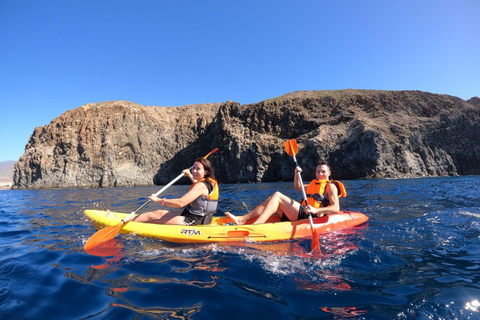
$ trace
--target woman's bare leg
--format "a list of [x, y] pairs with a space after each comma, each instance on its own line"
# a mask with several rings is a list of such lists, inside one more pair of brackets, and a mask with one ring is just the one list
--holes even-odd
[[156, 210], [158, 211], [147, 212], [133, 218], [132, 221], [141, 222], [151, 223], [164, 224], [174, 224], [179, 225], [184, 224], [184, 218], [181, 214], [181, 211]]

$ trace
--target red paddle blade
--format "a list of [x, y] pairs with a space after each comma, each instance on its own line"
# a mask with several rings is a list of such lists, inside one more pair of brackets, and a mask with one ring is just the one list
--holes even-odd
[[288, 154], [294, 157], [297, 153], [298, 149], [297, 144], [295, 139], [292, 139], [285, 142], [285, 149], [287, 153]]
[[320, 254], [321, 254], [321, 250], [319, 242], [319, 237], [317, 232], [313, 227], [312, 236], [312, 240], [311, 251], [312, 253], [316, 252]]
[[123, 222], [122, 222], [117, 225], [104, 228], [98, 231], [88, 240], [84, 246], [84, 250], [86, 251], [102, 244], [114, 238], [118, 233], [122, 227], [123, 226]]

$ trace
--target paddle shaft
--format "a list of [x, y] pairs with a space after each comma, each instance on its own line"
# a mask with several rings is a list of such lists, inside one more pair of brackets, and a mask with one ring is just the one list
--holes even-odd
[[[312, 245], [312, 252], [317, 249], [321, 254], [321, 250], [318, 241], [318, 235], [314, 227], [313, 220], [311, 212], [308, 212], [308, 216], [310, 225], [312, 232], [312, 238], [313, 236]], [[308, 204], [307, 197], [302, 178], [301, 179], [301, 174], [298, 170], [297, 172], [297, 176], [301, 186], [302, 193], [305, 203], [306, 207]], [[296, 167], [298, 166], [295, 155], [293, 155], [294, 162]]]
[[[301, 187], [301, 189], [304, 201], [305, 201], [305, 205], [308, 205], [307, 197], [303, 182], [302, 177], [301, 179], [301, 174], [298, 170], [297, 173], [297, 177], [300, 183]], [[312, 214], [309, 212], [308, 214], [311, 226], [313, 227], [313, 223]], [[298, 166], [295, 155], [293, 155], [293, 159], [296, 167], [298, 167]]]
[[[318, 240], [318, 235], [315, 229], [311, 212], [308, 212], [308, 216], [311, 229], [312, 233], [312, 253], [315, 249], [321, 254], [321, 251]], [[291, 139], [285, 143], [286, 152], [293, 157], [294, 162], [296, 167], [298, 167], [296, 158], [297, 148], [296, 139]], [[307, 197], [302, 178], [301, 177], [301, 173], [297, 170], [297, 177], [300, 183], [302, 193], [305, 204], [305, 206], [308, 206], [308, 202]]]
[[[183, 172], [176, 177], [176, 178], [166, 185], [160, 190], [156, 193], [155, 194], [157, 197], [172, 185], [184, 176], [184, 174]], [[129, 221], [136, 213], [147, 205], [151, 200], [149, 199], [145, 202], [134, 211], [127, 216], [126, 218], [122, 219], [122, 222], [125, 223]], [[191, 170], [192, 170], [193, 166], [188, 169]]]

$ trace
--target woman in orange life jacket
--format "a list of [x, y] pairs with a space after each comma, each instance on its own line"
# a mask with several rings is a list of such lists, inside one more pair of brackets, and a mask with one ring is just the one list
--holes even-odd
[[[300, 203], [277, 191], [258, 206], [254, 210], [243, 216], [235, 216], [228, 212], [224, 213], [238, 225], [247, 223], [251, 219], [257, 218], [253, 224], [265, 223], [269, 217], [276, 213], [280, 216], [282, 221], [294, 221], [304, 219], [308, 219], [308, 211], [314, 216], [320, 217], [327, 214], [340, 212], [339, 197], [339, 190], [336, 184], [329, 181], [331, 173], [330, 168], [327, 164], [323, 163], [316, 166], [316, 180], [313, 180], [306, 189], [308, 204]], [[298, 178], [297, 172], [302, 172], [301, 168], [297, 166], [295, 170], [294, 186], [297, 191], [301, 191], [301, 184]], [[320, 193], [309, 194], [310, 190], [315, 189], [314, 183], [318, 184], [316, 189]], [[343, 186], [339, 183], [342, 194], [346, 195]]]
[[132, 221], [165, 224], [190, 225], [209, 224], [213, 215], [216, 211], [219, 193], [218, 184], [215, 178], [212, 166], [209, 160], [203, 158], [199, 158], [195, 160], [192, 170], [187, 169], [183, 170], [184, 175], [189, 177], [193, 183], [188, 192], [180, 198], [173, 199], [159, 198], [153, 194], [148, 198], [152, 201], [168, 207], [179, 208], [186, 207], [182, 210], [158, 210], [144, 213], [132, 219]]

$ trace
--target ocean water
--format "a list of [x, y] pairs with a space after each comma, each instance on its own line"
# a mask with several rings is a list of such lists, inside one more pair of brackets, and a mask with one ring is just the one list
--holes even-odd
[[[83, 252], [83, 245], [96, 231], [83, 214], [83, 210], [94, 208], [131, 212], [146, 200], [146, 196], [158, 191], [161, 187], [146, 187], [99, 189], [23, 190], [0, 191], [0, 319], [480, 319], [480, 176], [455, 177], [390, 180], [344, 181], [349, 196], [341, 200], [342, 209], [362, 212], [369, 216], [369, 222], [358, 228], [320, 235], [322, 256], [313, 256], [309, 253], [311, 239], [262, 244], [250, 243], [235, 246], [214, 244], [202, 245], [181, 245], [133, 236], [118, 236], [94, 256]], [[298, 199], [302, 196], [292, 190], [292, 183], [222, 184], [220, 210], [244, 214], [277, 189]], [[165, 194], [171, 197], [182, 195], [189, 187], [180, 185], [169, 188]], [[156, 208], [151, 203], [145, 210]]]

